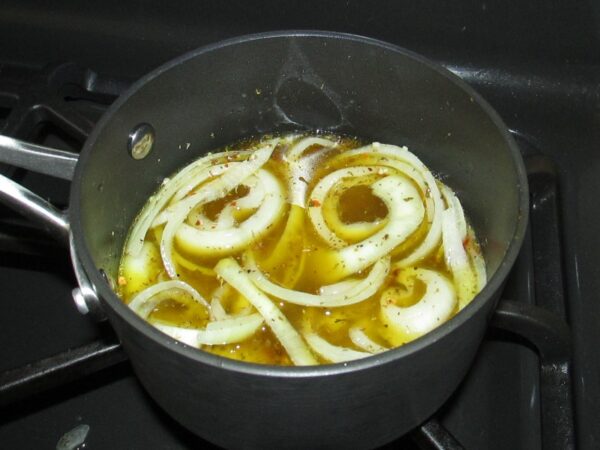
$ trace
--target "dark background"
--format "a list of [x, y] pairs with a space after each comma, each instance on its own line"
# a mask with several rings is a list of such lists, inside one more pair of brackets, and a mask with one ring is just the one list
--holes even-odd
[[427, 56], [452, 70], [474, 86], [498, 111], [509, 127], [530, 141], [557, 165], [560, 184], [564, 274], [569, 318], [573, 333], [575, 353], [574, 377], [578, 445], [585, 449], [600, 448], [600, 278], [598, 226], [600, 215], [600, 1], [446, 1], [273, 1], [127, 1], [109, 0], [92, 2], [3, 0], [0, 4], [0, 63], [41, 67], [50, 63], [72, 61], [100, 73], [133, 80], [173, 57], [204, 44], [248, 33], [296, 28], [344, 31], [386, 40]]
[[598, 63], [600, 3], [591, 1], [460, 1], [444, 2], [432, 0], [416, 1], [316, 1], [312, 0], [294, 1], [135, 1], [109, 0], [93, 2], [4, 0], [0, 8], [0, 45], [3, 59], [36, 64], [49, 61], [73, 60], [98, 70], [137, 77], [172, 57], [198, 46], [232, 36], [260, 31], [296, 28], [332, 30], [361, 34], [390, 41], [437, 59], [466, 63], [475, 61], [565, 65]]

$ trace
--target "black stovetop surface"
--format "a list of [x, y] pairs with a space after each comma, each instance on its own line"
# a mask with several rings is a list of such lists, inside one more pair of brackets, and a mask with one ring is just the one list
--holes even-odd
[[[524, 247], [503, 296], [519, 302], [541, 305], [567, 317], [573, 341], [573, 380], [575, 436], [578, 448], [592, 449], [600, 447], [600, 357], [597, 349], [600, 344], [600, 273], [598, 269], [600, 201], [600, 70], [597, 51], [600, 7], [594, 4], [561, 2], [531, 2], [527, 7], [517, 2], [460, 2], [451, 6], [428, 1], [413, 5], [385, 1], [367, 7], [360, 2], [284, 2], [265, 2], [258, 8], [242, 2], [183, 2], [176, 7], [152, 2], [108, 2], [80, 7], [61, 1], [61, 6], [7, 1], [0, 9], [0, 90], [0, 131], [28, 140], [75, 151], [105, 108], [129, 82], [166, 60], [197, 46], [242, 33], [291, 28], [313, 28], [353, 32], [387, 40], [424, 54], [446, 66], [470, 83], [493, 105], [514, 133], [529, 166], [534, 198], [532, 222]], [[85, 449], [211, 448], [169, 418], [140, 387], [127, 363], [121, 364], [0, 410], [0, 448], [54, 448], [64, 433], [83, 423], [90, 426]], [[67, 252], [5, 208], [0, 209], [0, 330], [5, 342], [0, 353], [0, 372], [111, 335], [106, 325], [96, 325], [77, 312], [70, 298], [74, 282]], [[538, 357], [532, 347], [495, 329], [491, 329], [465, 382], [436, 416], [466, 449], [535, 449], [543, 446]], [[68, 183], [18, 169], [10, 175], [62, 207], [68, 202]], [[73, 82], [53, 88], [52, 94], [23, 94], [60, 71], [81, 72], [80, 68], [89, 68], [83, 87]], [[388, 448], [414, 448], [413, 441], [405, 437]], [[15, 121], [13, 111], [19, 108], [30, 112], [26, 120]], [[73, 118], [78, 126], [65, 127], [61, 117]], [[57, 62], [74, 62], [73, 66], [47, 66]]]

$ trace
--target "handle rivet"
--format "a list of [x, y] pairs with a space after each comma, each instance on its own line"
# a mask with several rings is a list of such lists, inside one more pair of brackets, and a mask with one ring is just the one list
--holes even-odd
[[139, 160], [143, 159], [151, 152], [155, 139], [155, 133], [153, 127], [146, 123], [141, 123], [132, 129], [129, 135], [128, 142], [128, 149], [132, 158]]

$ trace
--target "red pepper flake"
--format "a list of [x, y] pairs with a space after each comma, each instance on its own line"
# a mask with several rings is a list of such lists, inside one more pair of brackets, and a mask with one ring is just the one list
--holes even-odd
[[233, 201], [232, 203], [231, 201], [231, 205], [234, 207], [237, 206], [237, 201]]
[[467, 236], [463, 241], [463, 247], [467, 247], [468, 246], [470, 242], [470, 238]]
[[309, 202], [309, 207], [319, 207], [321, 206], [321, 202], [315, 199], [311, 199]]
[[123, 276], [119, 276], [118, 279], [118, 285], [123, 286], [127, 284], [127, 279]]

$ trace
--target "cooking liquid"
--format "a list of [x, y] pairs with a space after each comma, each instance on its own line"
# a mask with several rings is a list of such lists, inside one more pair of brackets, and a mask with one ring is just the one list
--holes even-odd
[[[261, 271], [271, 280], [287, 288], [317, 294], [321, 286], [339, 281], [327, 256], [329, 247], [315, 232], [306, 211], [298, 206], [287, 204], [284, 216], [266, 236], [250, 245]], [[396, 306], [409, 306], [418, 302], [425, 292], [425, 285], [417, 280], [411, 291], [395, 281], [396, 272], [392, 270], [377, 293], [368, 299], [353, 305], [333, 308], [307, 307], [293, 304], [271, 297], [296, 330], [302, 330], [308, 320], [313, 331], [334, 345], [355, 348], [349, 337], [349, 328], [358, 325], [372, 340], [385, 347], [401, 345], [415, 338], [390, 329], [380, 318], [380, 294], [388, 288], [395, 287], [397, 291]], [[241, 343], [224, 345], [202, 345], [202, 350], [229, 358], [257, 363], [280, 365], [293, 365], [287, 353], [267, 325], [265, 322], [252, 337]], [[373, 195], [367, 183], [382, 177], [374, 173], [373, 180], [366, 179], [364, 184], [345, 189], [341, 188], [329, 195], [340, 199], [334, 203], [337, 215], [343, 223], [366, 222], [381, 222], [376, 231], [385, 226], [388, 210], [382, 200]], [[187, 294], [175, 292], [173, 300], [165, 300], [154, 309], [148, 318], [151, 323], [160, 323], [183, 327], [204, 328], [210, 319], [206, 308], [190, 299]], [[179, 279], [191, 285], [209, 302], [213, 294], [223, 283], [211, 270], [220, 258], [201, 258], [186, 254], [175, 245], [175, 258]], [[144, 276], [128, 273], [121, 265], [118, 293], [127, 304], [138, 291], [157, 282], [168, 279], [160, 258], [159, 243], [164, 225], [150, 230], [146, 237], [146, 244], [154, 247], [154, 256]], [[335, 149], [327, 151], [318, 162], [312, 179], [303, 181], [308, 184], [308, 194], [324, 175], [341, 168], [361, 164], [368, 164], [364, 157], [351, 159], [343, 165], [336, 165], [335, 156], [347, 150], [359, 147], [362, 143], [358, 139], [330, 135], [324, 136], [339, 143]], [[242, 313], [253, 306], [239, 293], [225, 284], [220, 301], [229, 314]], [[204, 206], [204, 215], [215, 221], [224, 206], [247, 193], [247, 188], [241, 186], [223, 198]], [[415, 266], [436, 271], [452, 279], [444, 261], [442, 245]], [[392, 263], [410, 252], [422, 239], [429, 226], [425, 219], [422, 226], [408, 239], [393, 251]], [[278, 176], [283, 187], [287, 186], [287, 170], [282, 158], [283, 148], [278, 148], [264, 167]], [[298, 226], [291, 240], [283, 247], [277, 246], [292, 215]], [[251, 215], [253, 211], [236, 211], [236, 219], [240, 222]], [[306, 151], [303, 155], [320, 151], [319, 145]], [[242, 266], [242, 252], [233, 255]], [[312, 205], [308, 198], [308, 207], [329, 207], [332, 205]], [[469, 245], [479, 251], [477, 243], [472, 239]], [[240, 147], [247, 148], [252, 145], [246, 140]], [[357, 275], [365, 278], [370, 268]], [[328, 362], [315, 355], [322, 364]]]

